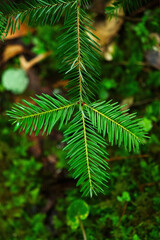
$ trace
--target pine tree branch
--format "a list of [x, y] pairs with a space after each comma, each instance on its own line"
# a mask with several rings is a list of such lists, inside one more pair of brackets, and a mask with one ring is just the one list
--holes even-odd
[[136, 119], [134, 119], [135, 115], [136, 114], [128, 114], [127, 111], [129, 110], [121, 111], [122, 106], [120, 107], [119, 105], [115, 104], [110, 104], [110, 101], [106, 103], [104, 102], [97, 102], [90, 105], [84, 104], [87, 110], [88, 114], [88, 115], [91, 119], [92, 123], [97, 129], [101, 134], [102, 132], [104, 137], [105, 136], [107, 131], [109, 141], [113, 145], [114, 141], [119, 146], [123, 143], [126, 149], [128, 148], [130, 152], [133, 147], [133, 150], [138, 151], [139, 149], [139, 144], [142, 143], [145, 136], [143, 132], [143, 130], [139, 123], [140, 121]]
[[15, 117], [17, 121], [18, 120], [23, 120], [24, 119], [37, 117], [43, 115], [48, 115], [46, 114], [51, 113], [62, 110], [69, 108], [75, 105], [75, 103], [71, 104], [69, 104], [65, 106], [50, 110], [46, 111], [43, 112], [43, 111], [39, 113], [33, 114], [28, 115], [19, 117]]
[[67, 87], [69, 91], [69, 95], [71, 96], [74, 101], [81, 101], [79, 102], [85, 101], [89, 102], [91, 98], [93, 98], [98, 89], [98, 84], [100, 71], [100, 67], [97, 63], [99, 56], [99, 46], [95, 40], [97, 37], [92, 34], [91, 30], [91, 22], [88, 18], [86, 14], [81, 7], [78, 0], [77, 1], [77, 6], [73, 10], [71, 14], [69, 19], [65, 23], [65, 31], [60, 37], [59, 54], [59, 59], [61, 72], [65, 73], [64, 79], [70, 79], [69, 83]]
[[9, 1], [7, 5], [3, 0], [0, 4], [0, 8], [3, 15], [8, 23], [6, 30], [6, 36], [11, 28], [11, 34], [14, 34], [16, 28], [20, 29], [20, 24], [26, 19], [28, 20], [28, 24], [30, 25], [37, 24], [49, 24], [53, 25], [54, 23], [58, 22], [64, 11], [70, 11], [72, 6], [76, 3], [75, 2], [66, 0], [67, 1], [61, 0], [32, 0], [32, 4], [31, 2], [26, 0], [24, 3], [18, 4], [13, 3]]
[[137, 136], [132, 132], [122, 125], [117, 122], [113, 119], [102, 113], [94, 108], [90, 107], [89, 105], [85, 104], [85, 106], [86, 106], [96, 113], [100, 115], [111, 122], [115, 124], [121, 128], [125, 131], [132, 135], [134, 137], [139, 141], [140, 141], [140, 138]]
[[[6, 23], [8, 22], [7, 33], [10, 28], [12, 33], [24, 20], [28, 18], [28, 24], [38, 23], [45, 24], [47, 23], [52, 24], [58, 21], [65, 10], [64, 32], [60, 38], [59, 55], [60, 69], [65, 75], [64, 80], [69, 78], [68, 90], [69, 88], [69, 94], [72, 98], [71, 102], [59, 95], [55, 95], [55, 98], [45, 94], [36, 98], [32, 98], [34, 104], [24, 100], [25, 105], [18, 103], [7, 113], [15, 126], [15, 130], [23, 131], [30, 134], [35, 131], [36, 136], [43, 127], [43, 133], [50, 134], [55, 124], [59, 121], [59, 129], [65, 124], [69, 123], [69, 126], [65, 132], [65, 141], [67, 145], [64, 149], [68, 151], [67, 157], [69, 158], [68, 163], [74, 178], [78, 179], [77, 186], [81, 186], [82, 197], [99, 193], [104, 193], [109, 178], [107, 172], [108, 166], [107, 159], [106, 143], [104, 137], [107, 133], [109, 141], [113, 145], [114, 142], [120, 146], [123, 142], [124, 148], [138, 150], [139, 144], [143, 141], [144, 135], [138, 120], [133, 119], [136, 115], [127, 113], [127, 111], [122, 111], [119, 105], [108, 102], [98, 102], [90, 103], [90, 99], [93, 98], [98, 89], [97, 89], [99, 78], [100, 68], [97, 63], [99, 58], [99, 46], [95, 39], [97, 37], [92, 34], [91, 23], [83, 9], [88, 6], [89, 0], [77, 0], [73, 1], [63, 0], [32, 0], [32, 3], [27, 0], [22, 5], [16, 5], [11, 3], [8, 5], [3, 1], [0, 5], [0, 37], [4, 32]], [[76, 105], [76, 113], [71, 120], [74, 111]], [[5, 20], [4, 16], [8, 16]], [[103, 137], [99, 134], [103, 133]]]
[[55, 99], [49, 96], [49, 95], [44, 94], [41, 96], [37, 96], [37, 99], [31, 98], [38, 105], [35, 105], [24, 100], [23, 101], [27, 106], [20, 104], [15, 104], [15, 108], [14, 106], [9, 112], [8, 110], [7, 114], [10, 118], [11, 116], [12, 121], [15, 126], [15, 131], [19, 129], [20, 131], [24, 130], [27, 134], [30, 130], [30, 135], [34, 129], [35, 132], [36, 130], [36, 136], [42, 128], [44, 125], [43, 135], [47, 130], [47, 134], [50, 134], [51, 130], [58, 120], [60, 120], [60, 124], [59, 128], [61, 128], [64, 123], [69, 121], [74, 110], [75, 103], [70, 103], [65, 99], [61, 96], [57, 95], [55, 95], [57, 99]]
[[86, 113], [83, 108], [82, 110], [77, 112], [70, 124], [68, 128], [65, 132], [65, 142], [67, 142], [67, 146], [64, 149], [68, 151], [67, 158], [69, 158], [68, 163], [70, 166], [69, 171], [73, 172], [73, 178], [79, 178], [78, 183], [77, 181], [77, 186], [81, 185], [81, 191], [83, 192], [83, 196], [89, 196], [87, 195], [93, 196], [93, 194], [97, 195], [98, 192], [104, 193], [104, 189], [106, 188], [106, 184], [108, 181], [108, 175], [106, 171], [108, 168], [108, 164], [106, 160], [107, 155], [106, 148], [106, 144], [104, 140], [95, 130], [92, 126], [90, 120], [84, 116], [86, 116]]

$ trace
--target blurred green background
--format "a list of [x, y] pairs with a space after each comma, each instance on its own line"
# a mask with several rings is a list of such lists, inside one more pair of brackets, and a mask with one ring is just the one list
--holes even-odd
[[[128, 153], [122, 148], [108, 146], [110, 171], [110, 180], [105, 195], [92, 199], [83, 199], [88, 205], [87, 209], [79, 208], [82, 212], [82, 220], [88, 240], [160, 240], [160, 130], [159, 126], [160, 120], [160, 98], [159, 94], [160, 84], [160, 8], [156, 6], [142, 11], [135, 16], [126, 16], [122, 15], [115, 20], [107, 22], [106, 17], [99, 9], [103, 10], [103, 6], [90, 10], [90, 16], [96, 21], [95, 26], [101, 39], [102, 49], [101, 63], [102, 71], [101, 87], [98, 98], [106, 100], [111, 99], [127, 105], [131, 112], [137, 112], [137, 116], [142, 118], [142, 124], [149, 137], [141, 148], [139, 153]], [[14, 102], [20, 102], [22, 98], [29, 99], [30, 95], [40, 94], [42, 92], [49, 94], [53, 92], [66, 96], [65, 86], [67, 82], [62, 80], [62, 76], [58, 71], [56, 54], [58, 45], [57, 38], [60, 33], [61, 24], [51, 27], [37, 27], [32, 29], [22, 26], [20, 31], [13, 36], [8, 38], [4, 43], [0, 43], [0, 52], [1, 56], [0, 67], [0, 155], [0, 240], [73, 240], [82, 239], [81, 229], [75, 218], [70, 219], [69, 208], [74, 201], [82, 198], [76, 186], [76, 181], [72, 179], [67, 170], [67, 163], [65, 159], [64, 145], [62, 142], [63, 136], [60, 131], [54, 130], [50, 136], [26, 136], [14, 132], [5, 112], [10, 109]], [[115, 27], [119, 26], [111, 37], [107, 26]], [[32, 59], [36, 59], [37, 64], [33, 64]]]

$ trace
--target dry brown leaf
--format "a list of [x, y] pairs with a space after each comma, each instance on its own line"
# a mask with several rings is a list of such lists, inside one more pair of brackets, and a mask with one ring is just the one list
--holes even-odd
[[52, 164], [56, 164], [57, 163], [57, 159], [55, 155], [49, 155], [47, 158], [48, 162]]
[[12, 58], [20, 54], [25, 52], [25, 50], [23, 46], [21, 45], [7, 45], [4, 50], [2, 57], [2, 61], [0, 62], [6, 62]]
[[[124, 21], [124, 19], [122, 18], [114, 18], [114, 17], [110, 20], [108, 20], [108, 19], [104, 21], [96, 22], [94, 25], [95, 30], [96, 28], [96, 33], [95, 31], [93, 32], [100, 40], [100, 44], [102, 48], [102, 49], [111, 42], [112, 39], [116, 36], [120, 29]], [[124, 14], [123, 10], [120, 10], [119, 13], [120, 16], [123, 16]]]
[[123, 102], [122, 100], [121, 105], [125, 105], [121, 110], [123, 111], [128, 109], [132, 106], [134, 102], [134, 98], [132, 96], [124, 99], [123, 98]]
[[52, 85], [53, 87], [54, 88], [64, 87], [63, 88], [68, 84], [68, 80], [61, 80], [57, 82]]
[[146, 52], [145, 56], [147, 61], [150, 65], [156, 69], [160, 70], [160, 52], [158, 48], [157, 49], [153, 49]]
[[145, 56], [148, 63], [153, 67], [159, 70], [160, 70], [160, 35], [156, 33], [151, 33], [150, 36], [151, 39], [155, 39], [156, 41], [156, 43], [154, 47], [152, 47], [154, 48], [150, 50], [145, 53]]

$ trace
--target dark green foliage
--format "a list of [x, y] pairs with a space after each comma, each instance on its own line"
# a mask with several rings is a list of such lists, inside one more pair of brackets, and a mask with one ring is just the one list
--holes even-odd
[[10, 126], [8, 126], [7, 119], [3, 117], [0, 120], [0, 124], [2, 128], [0, 134], [0, 166], [1, 170], [0, 183], [0, 228], [0, 239], [6, 240], [10, 239], [17, 240], [28, 240], [26, 239], [35, 240], [44, 240], [44, 239], [48, 240], [49, 236], [47, 229], [44, 224], [45, 214], [41, 213], [40, 210], [43, 202], [42, 198], [40, 194], [41, 186], [42, 181], [39, 174], [42, 168], [42, 164], [36, 161], [33, 157], [31, 158], [28, 154], [28, 149], [32, 144], [27, 140], [25, 136], [18, 136], [14, 134], [10, 133]]
[[126, 10], [130, 11], [128, 12], [133, 11], [139, 8], [140, 7], [141, 7], [147, 3], [147, 2], [151, 2], [151, 0], [133, 0], [135, 1], [129, 0], [118, 0], [121, 5], [126, 12]]
[[70, 1], [66, 0], [67, 1], [59, 0], [61, 1], [55, 0], [40, 0], [26, 1], [23, 3], [19, 4], [15, 4], [10, 1], [6, 3], [2, 0], [0, 4], [0, 8], [5, 20], [7, 21], [8, 25], [6, 29], [6, 35], [10, 29], [12, 34], [14, 33], [17, 26], [17, 24], [19, 29], [21, 23], [22, 23], [27, 19], [29, 25], [38, 24], [44, 25], [47, 24], [53, 25], [54, 23], [58, 22], [65, 10], [67, 18], [67, 16], [71, 6], [72, 5], [74, 4], [74, 1]]
[[108, 17], [111, 18], [117, 15], [118, 15], [120, 9], [123, 8], [124, 12], [130, 12], [128, 13], [136, 11], [138, 8], [142, 7], [146, 4], [152, 1], [150, 0], [133, 0], [135, 1], [131, 0], [116, 0], [111, 4], [113, 5], [106, 8], [106, 12]]
[[90, 120], [85, 117], [86, 111], [82, 112], [84, 113], [78, 112], [75, 117], [71, 122], [69, 128], [65, 132], [65, 140], [68, 144], [65, 148], [65, 150], [68, 150], [68, 155], [69, 159], [68, 163], [70, 166], [70, 170], [74, 170], [73, 177], [79, 179], [76, 185], [81, 186], [81, 190], [85, 196], [90, 195], [92, 198], [92, 195], [101, 192], [103, 193], [103, 188], [105, 188], [107, 183], [108, 176], [107, 171], [108, 165], [106, 161], [107, 157], [106, 149], [106, 144], [104, 140], [95, 130], [96, 130], [91, 124]]
[[[139, 96], [137, 100], [139, 99], [142, 91], [146, 90], [146, 98], [152, 98], [152, 93], [155, 89], [155, 86], [157, 86], [159, 81], [158, 71], [152, 71], [149, 74], [142, 69], [150, 69], [145, 60], [145, 55], [146, 51], [151, 50], [157, 43], [148, 35], [158, 29], [154, 27], [159, 20], [160, 8], [158, 8], [154, 11], [146, 11], [142, 17], [142, 21], [135, 23], [126, 21], [124, 26], [124, 30], [121, 35], [121, 41], [119, 41], [119, 38], [115, 39], [115, 50], [113, 54], [113, 61], [104, 65], [103, 70], [103, 74], [102, 78], [106, 78], [105, 72], [107, 72], [107, 78], [110, 79], [114, 79], [114, 80], [118, 86], [117, 89], [116, 100], [119, 101], [119, 99], [133, 96]], [[130, 47], [132, 44], [132, 48]], [[111, 97], [110, 95], [107, 97]], [[157, 95], [155, 98], [159, 96]], [[113, 70], [116, 69], [116, 71]]]
[[67, 87], [69, 90], [69, 94], [71, 98], [72, 96], [73, 101], [88, 101], [94, 98], [96, 93], [98, 92], [99, 84], [100, 67], [97, 63], [99, 58], [99, 46], [96, 42], [96, 37], [91, 31], [91, 20], [87, 18], [87, 14], [82, 10], [84, 9], [73, 9], [68, 20], [65, 23], [64, 29], [64, 33], [60, 36], [59, 47], [59, 67], [64, 74], [65, 72], [65, 79], [70, 79], [69, 83]]
[[[65, 140], [68, 144], [65, 148], [68, 152], [70, 170], [74, 170], [73, 177], [76, 178], [80, 177], [77, 185], [82, 185], [81, 190], [85, 196], [96, 194], [99, 192], [103, 192], [103, 188], [106, 186], [108, 175], [106, 172], [108, 165], [105, 158], [107, 158], [106, 145], [103, 138], [95, 132], [97, 130], [104, 135], [107, 129], [109, 141], [113, 144], [114, 140], [120, 146], [122, 142], [125, 147], [131, 150], [131, 148], [138, 149], [139, 142], [143, 141], [144, 135], [142, 129], [139, 124], [139, 120], [133, 120], [130, 122], [134, 115], [125, 114], [120, 111], [120, 107], [114, 104], [104, 103], [96, 103], [92, 105], [84, 104], [80, 111], [77, 112], [70, 124], [68, 129], [65, 132]], [[39, 96], [38, 99], [33, 99], [38, 105], [38, 107], [28, 102], [24, 101], [29, 107], [18, 104], [10, 111], [8, 111], [8, 115], [13, 119], [14, 119], [13, 124], [15, 124], [15, 130], [22, 130], [26, 133], [34, 131], [38, 134], [44, 124], [43, 134], [47, 129], [47, 134], [49, 134], [56, 122], [60, 119], [60, 128], [64, 122], [68, 122], [74, 110], [74, 106], [79, 104], [73, 103], [69, 104], [65, 99], [60, 96], [56, 95], [59, 101], [56, 100], [47, 95], [43, 95], [46, 97]]]
[[160, 101], [156, 100], [154, 101], [153, 102], [153, 103], [149, 105], [148, 106], [146, 110], [146, 114], [148, 118], [149, 117], [155, 121], [157, 122], [160, 118]]
[[[87, 239], [112, 240], [116, 239], [121, 240], [146, 239], [155, 240], [160, 237], [159, 232], [160, 229], [159, 224], [160, 218], [159, 199], [160, 195], [158, 190], [160, 186], [159, 163], [154, 164], [154, 159], [146, 160], [148, 159], [133, 159], [129, 157], [127, 159], [113, 162], [111, 165], [112, 169], [111, 176], [111, 191], [106, 192], [106, 196], [102, 198], [101, 197], [97, 203], [97, 199], [91, 199], [87, 202], [90, 208], [90, 213], [88, 217], [84, 222], [87, 238]], [[81, 234], [80, 229], [70, 231], [67, 226], [67, 207], [76, 200], [79, 195], [78, 192], [73, 189], [65, 193], [65, 199], [59, 199], [57, 206], [57, 214], [55, 219], [54, 217], [54, 224], [59, 223], [56, 229], [58, 237], [54, 239], [62, 239], [66, 240], [70, 238], [75, 240], [80, 238]], [[149, 183], [156, 183], [154, 184], [149, 186]], [[125, 211], [124, 212], [125, 206], [127, 206]], [[144, 188], [140, 188], [144, 185]]]
[[93, 125], [97, 127], [99, 132], [103, 134], [103, 136], [105, 136], [107, 131], [107, 133], [109, 142], [111, 142], [112, 146], [114, 142], [116, 144], [120, 147], [122, 143], [125, 147], [125, 148], [131, 151], [132, 148], [138, 151], [139, 149], [139, 142], [141, 142], [144, 137], [143, 129], [142, 128], [139, 123], [139, 119], [133, 119], [135, 118], [135, 114], [127, 114], [128, 110], [121, 111], [122, 107], [124, 106], [120, 106], [115, 103], [110, 104], [112, 103], [110, 101], [106, 103], [104, 102], [97, 102], [87, 106], [86, 107], [88, 114], [91, 119]]
[[[65, 140], [68, 144], [65, 149], [68, 150], [70, 169], [73, 173], [73, 178], [79, 178], [77, 185], [81, 185], [81, 190], [85, 196], [96, 194], [100, 192], [104, 193], [108, 177], [107, 169], [108, 165], [106, 161], [107, 155], [106, 144], [103, 138], [95, 131], [102, 132], [104, 136], [107, 128], [109, 141], [113, 144], [114, 140], [119, 146], [122, 144], [130, 150], [138, 150], [139, 144], [143, 141], [144, 135], [138, 121], [133, 119], [134, 115], [128, 115], [121, 111], [119, 106], [107, 103], [98, 103], [90, 104], [91, 99], [95, 98], [95, 93], [98, 93], [100, 67], [98, 63], [99, 49], [96, 38], [91, 31], [91, 22], [88, 18], [84, 10], [89, 1], [75, 1], [70, 6], [68, 1], [36, 1], [31, 4], [27, 2], [18, 7], [18, 12], [13, 5], [13, 9], [4, 3], [2, 10], [5, 15], [9, 11], [8, 21], [13, 33], [17, 25], [17, 21], [22, 22], [29, 13], [29, 25], [35, 22], [45, 24], [49, 22], [53, 25], [59, 19], [63, 12], [61, 9], [58, 15], [59, 7], [70, 8], [65, 14], [64, 27], [64, 33], [60, 36], [59, 57], [59, 62], [60, 70], [65, 75], [64, 79], [69, 79], [68, 89], [69, 95], [72, 99], [70, 103], [60, 95], [56, 95], [57, 100], [47, 95], [38, 96], [37, 99], [33, 99], [36, 104], [36, 106], [24, 100], [25, 106], [21, 104], [17, 104], [7, 113], [11, 118], [16, 130], [23, 131], [27, 133], [35, 131], [36, 136], [44, 126], [43, 132], [50, 134], [55, 123], [60, 119], [60, 127], [69, 121], [74, 110], [74, 106], [77, 105], [74, 117], [65, 133]], [[49, 20], [51, 12], [53, 17]]]

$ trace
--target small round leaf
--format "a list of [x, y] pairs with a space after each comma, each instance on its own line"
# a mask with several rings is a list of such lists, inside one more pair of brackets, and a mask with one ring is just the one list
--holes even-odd
[[11, 68], [13, 69], [8, 69], [5, 71], [4, 72], [2, 76], [2, 84], [5, 89], [10, 91], [15, 94], [19, 94], [23, 93], [26, 89], [28, 85], [29, 81], [25, 71], [21, 69], [17, 69]]
[[72, 226], [72, 228], [77, 228], [79, 225], [79, 219], [83, 220], [87, 218], [89, 214], [89, 207], [87, 203], [85, 201], [81, 200], [75, 200], [68, 208], [67, 212], [68, 224]]

